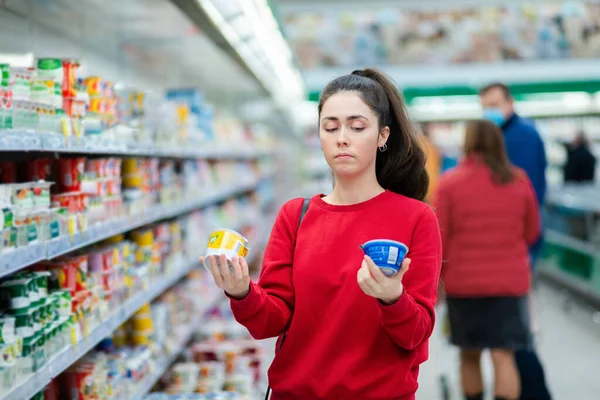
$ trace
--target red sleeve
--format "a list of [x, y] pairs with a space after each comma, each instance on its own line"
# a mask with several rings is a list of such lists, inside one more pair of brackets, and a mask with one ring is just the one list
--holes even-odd
[[525, 240], [530, 246], [536, 243], [541, 233], [541, 220], [540, 211], [535, 192], [531, 182], [527, 176], [522, 177], [526, 183], [526, 205], [525, 228]]
[[438, 222], [432, 209], [427, 207], [421, 216], [415, 227], [408, 255], [411, 260], [410, 268], [403, 278], [404, 292], [396, 303], [390, 306], [379, 303], [381, 322], [388, 333], [399, 346], [407, 350], [414, 350], [431, 336], [435, 320], [434, 308], [436, 300], [441, 264], [441, 240]]
[[286, 203], [280, 210], [273, 227], [265, 252], [262, 270], [258, 284], [251, 282], [249, 294], [242, 300], [230, 299], [231, 309], [236, 320], [247, 328], [251, 335], [256, 339], [261, 339], [279, 336], [285, 331], [291, 319], [295, 303], [294, 292], [291, 280], [294, 248], [299, 218], [302, 207], [302, 198]]

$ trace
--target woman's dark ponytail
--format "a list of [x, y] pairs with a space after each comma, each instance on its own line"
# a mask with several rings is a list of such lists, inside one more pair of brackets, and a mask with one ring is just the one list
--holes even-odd
[[340, 77], [330, 82], [324, 90], [321, 96], [318, 109], [320, 115], [324, 102], [334, 94], [344, 91], [355, 91], [359, 93], [365, 102], [379, 117], [379, 129], [388, 126], [390, 130], [386, 151], [377, 153], [376, 166], [376, 175], [379, 183], [383, 188], [402, 195], [420, 200], [424, 199], [427, 193], [429, 178], [425, 168], [426, 156], [420, 144], [419, 131], [409, 118], [403, 98], [391, 80], [378, 71], [373, 69], [356, 70], [351, 74]]

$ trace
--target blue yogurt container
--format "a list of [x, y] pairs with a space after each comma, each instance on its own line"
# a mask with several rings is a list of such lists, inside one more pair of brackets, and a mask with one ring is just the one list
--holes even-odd
[[375, 239], [367, 242], [360, 246], [361, 248], [374, 262], [382, 271], [387, 276], [393, 276], [398, 272], [405, 257], [408, 252], [408, 247], [403, 243], [391, 240], [381, 239]]

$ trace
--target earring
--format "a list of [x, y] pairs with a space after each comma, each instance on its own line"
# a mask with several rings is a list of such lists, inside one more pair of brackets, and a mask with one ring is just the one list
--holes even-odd
[[379, 151], [382, 152], [388, 151], [387, 150], [387, 144], [384, 143], [380, 148], [379, 146]]

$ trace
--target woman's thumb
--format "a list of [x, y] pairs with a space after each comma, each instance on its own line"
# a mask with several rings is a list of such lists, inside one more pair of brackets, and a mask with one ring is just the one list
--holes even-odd
[[409, 269], [411, 263], [411, 259], [409, 258], [405, 258], [402, 263], [401, 267], [399, 271], [396, 275], [396, 278], [401, 281], [404, 275]]

